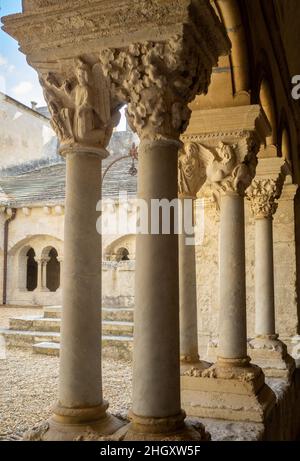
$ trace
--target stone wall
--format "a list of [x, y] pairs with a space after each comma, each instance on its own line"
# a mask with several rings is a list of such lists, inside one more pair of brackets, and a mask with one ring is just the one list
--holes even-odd
[[0, 164], [1, 170], [17, 165], [27, 164], [31, 162], [49, 159], [57, 156], [57, 140], [50, 125], [50, 121], [38, 113], [0, 93]]

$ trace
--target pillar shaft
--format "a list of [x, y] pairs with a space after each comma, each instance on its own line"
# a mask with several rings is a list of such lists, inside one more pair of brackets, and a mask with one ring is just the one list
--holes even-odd
[[219, 328], [220, 334], [219, 357], [229, 359], [245, 358], [247, 354], [246, 313], [245, 270], [245, 242], [244, 219], [244, 201], [243, 197], [234, 193], [221, 196], [220, 213], [220, 326]]
[[43, 287], [43, 261], [42, 259], [38, 259], [37, 262], [38, 266], [37, 281], [37, 290], [41, 291]]
[[96, 223], [98, 216], [96, 205], [101, 197], [101, 158], [88, 152], [78, 153], [72, 151], [66, 155], [66, 202], [64, 244], [64, 280], [62, 321], [59, 396], [59, 402], [63, 407], [72, 408], [80, 408], [98, 406], [102, 403], [101, 360], [101, 272], [99, 268], [99, 256], [101, 252], [101, 238], [96, 229]]
[[[138, 416], [163, 418], [180, 414], [179, 329], [179, 290], [178, 267], [178, 236], [172, 232], [168, 235], [147, 235], [137, 234], [136, 261], [136, 297], [134, 351], [133, 397], [133, 413]], [[149, 206], [151, 199], [165, 199], [172, 200], [177, 198], [177, 154], [179, 143], [164, 141], [142, 142], [139, 152], [138, 198], [145, 200]], [[174, 224], [174, 216], [171, 220], [171, 229]], [[150, 218], [149, 229], [152, 224]]]
[[263, 336], [275, 335], [275, 317], [274, 294], [274, 281], [273, 248], [273, 231], [272, 224], [273, 220], [272, 216], [256, 219], [255, 226], [255, 285], [256, 327], [256, 335]]
[[[198, 349], [197, 312], [197, 298], [196, 275], [196, 268], [195, 245], [188, 242], [187, 239], [191, 240], [194, 236], [185, 232], [184, 225], [181, 233], [179, 235], [179, 269], [180, 317], [180, 356], [182, 361], [191, 362], [196, 362], [199, 360]], [[184, 199], [181, 202], [184, 217]]]

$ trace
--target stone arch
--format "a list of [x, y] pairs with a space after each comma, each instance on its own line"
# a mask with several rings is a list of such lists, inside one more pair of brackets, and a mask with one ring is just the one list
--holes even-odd
[[60, 275], [61, 267], [60, 263], [58, 259], [58, 254], [57, 250], [53, 247], [51, 247], [48, 252], [46, 259], [46, 278], [45, 276], [46, 287], [49, 291], [54, 292], [60, 287]]
[[118, 262], [122, 261], [126, 261], [130, 260], [129, 256], [129, 252], [127, 248], [123, 247], [120, 247], [116, 252], [116, 261]]
[[63, 250], [63, 241], [60, 239], [50, 235], [39, 234], [35, 235], [30, 235], [11, 245], [8, 254], [10, 259], [8, 271], [9, 289], [16, 289], [22, 292], [27, 292], [27, 253], [31, 248], [34, 250], [36, 260], [41, 259], [53, 246], [57, 251], [60, 259], [62, 258]]
[[29, 291], [33, 291], [37, 288], [38, 278], [38, 265], [35, 258], [35, 252], [33, 248], [31, 248], [27, 251], [26, 256], [26, 290]]
[[276, 146], [278, 141], [277, 136], [277, 117], [275, 103], [275, 97], [273, 91], [271, 87], [268, 79], [264, 76], [263, 76], [260, 83], [259, 97], [259, 101], [268, 119], [272, 129], [272, 132], [270, 136], [266, 138], [266, 145], [272, 145]]
[[290, 134], [288, 128], [285, 127], [282, 132], [281, 135], [281, 145], [280, 150], [283, 158], [288, 161], [290, 162], [291, 158], [291, 141]]
[[105, 248], [104, 253], [104, 259], [110, 261], [117, 261], [117, 262], [129, 260], [135, 260], [135, 235], [129, 234], [124, 236], [120, 237], [112, 242]]
[[[33, 263], [31, 256], [35, 257], [36, 253], [32, 245], [28, 244], [21, 248], [18, 254], [18, 288], [22, 291], [34, 291], [28, 288], [29, 284], [31, 286], [35, 285], [35, 289], [37, 285], [37, 262]], [[31, 279], [32, 284], [30, 284], [28, 279]], [[28, 277], [28, 276], [30, 271], [32, 276]], [[35, 271], [36, 275], [33, 274], [33, 271]], [[36, 283], [32, 281], [36, 279]], [[30, 252], [34, 254], [29, 255]], [[35, 270], [34, 268], [35, 265]]]
[[250, 81], [249, 49], [246, 37], [244, 24], [239, 5], [237, 0], [228, 1], [220, 0], [213, 0], [211, 3], [225, 28], [232, 45], [231, 52], [228, 56], [220, 57], [218, 67], [213, 69], [211, 81], [207, 95], [198, 96], [190, 107], [195, 110], [218, 108], [234, 106], [246, 105], [250, 104], [250, 90], [251, 86]]

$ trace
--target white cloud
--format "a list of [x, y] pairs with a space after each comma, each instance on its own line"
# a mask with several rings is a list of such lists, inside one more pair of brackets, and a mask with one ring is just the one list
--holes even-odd
[[7, 59], [2, 55], [0, 53], [0, 66], [4, 66], [6, 67], [8, 63]]
[[12, 91], [15, 96], [18, 97], [24, 96], [31, 92], [33, 89], [33, 85], [31, 82], [27, 81], [23, 81], [19, 83], [19, 84], [12, 88]]
[[15, 65], [9, 65], [7, 69], [9, 73], [11, 73], [15, 71], [16, 69]]

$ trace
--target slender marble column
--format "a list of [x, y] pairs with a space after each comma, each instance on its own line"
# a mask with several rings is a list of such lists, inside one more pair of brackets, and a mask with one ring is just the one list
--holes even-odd
[[197, 313], [197, 299], [196, 276], [195, 244], [188, 244], [186, 239], [192, 239], [194, 235], [188, 235], [184, 230], [179, 236], [179, 272], [180, 298], [180, 350], [181, 364], [184, 365], [191, 366], [199, 363], [198, 344]]
[[35, 262], [36, 261], [38, 266], [37, 269], [37, 285], [36, 289], [39, 291], [42, 291], [43, 285], [43, 259], [41, 258], [35, 258]]
[[274, 285], [273, 245], [273, 237], [272, 216], [257, 218], [255, 224], [255, 309], [255, 329], [258, 336], [272, 337], [276, 336], [275, 327]]
[[220, 209], [220, 327], [219, 357], [223, 359], [245, 359], [247, 355], [246, 312], [245, 271], [245, 244], [244, 221], [244, 198], [236, 193], [229, 193], [221, 196]]
[[64, 254], [65, 262], [61, 340], [60, 378], [59, 395], [60, 405], [67, 408], [99, 407], [100, 413], [103, 406], [101, 375], [101, 275], [99, 269], [98, 259], [101, 252], [101, 238], [96, 229], [96, 223], [98, 216], [96, 206], [101, 197], [101, 152], [77, 149], [70, 149], [66, 154], [66, 204], [64, 238]]
[[63, 285], [63, 277], [64, 265], [64, 261], [63, 257], [58, 257], [57, 259], [60, 264], [60, 284], [59, 289], [62, 289]]
[[[179, 342], [179, 290], [178, 267], [178, 237], [174, 232], [174, 216], [171, 220], [171, 233], [163, 235], [160, 229], [160, 234], [137, 235], [136, 252], [136, 297], [134, 351], [133, 397], [133, 412], [137, 417], [150, 418], [162, 418], [175, 417], [182, 421], [180, 401]], [[163, 199], [172, 200], [177, 198], [177, 155], [179, 142], [173, 141], [146, 141], [141, 143], [139, 151], [138, 198], [144, 200], [149, 207], [152, 199]], [[149, 229], [154, 223], [150, 215]], [[161, 216], [159, 222], [161, 228]]]
[[47, 287], [47, 264], [50, 260], [50, 258], [48, 256], [47, 258], [43, 258], [42, 263], [42, 291], [49, 291]]
[[84, 147], [77, 146], [64, 149], [63, 153], [66, 158], [66, 198], [64, 240], [63, 306], [62, 313], [61, 342], [59, 381], [59, 400], [54, 410], [54, 414], [51, 420], [51, 429], [47, 437], [52, 440], [69, 440], [78, 433], [82, 433], [84, 425], [97, 433], [108, 434], [114, 432], [122, 423], [108, 415], [106, 411], [108, 404], [103, 400], [102, 389], [101, 360], [101, 271], [99, 267], [99, 256], [101, 252], [101, 235], [97, 232], [96, 225], [99, 214], [96, 210], [96, 206], [101, 197], [101, 159], [107, 155], [106, 151], [100, 148]]

